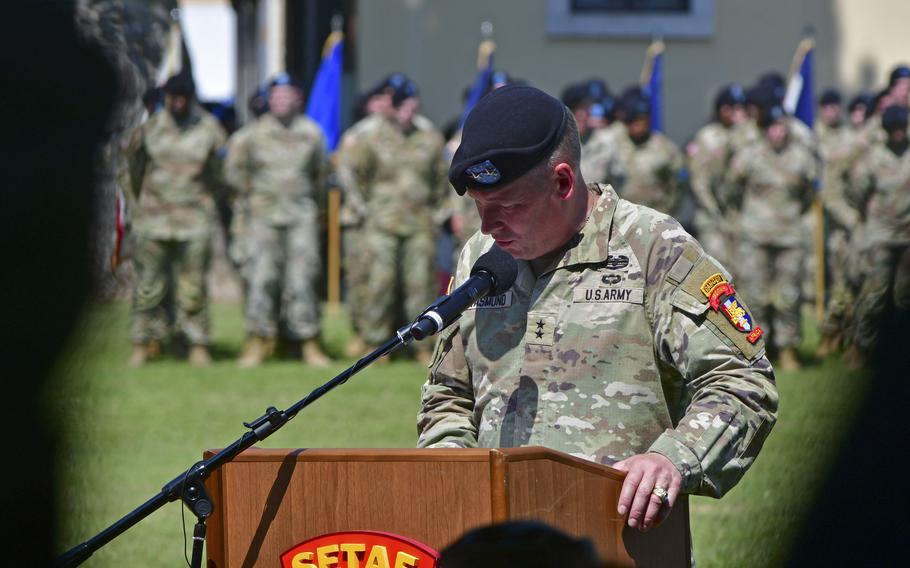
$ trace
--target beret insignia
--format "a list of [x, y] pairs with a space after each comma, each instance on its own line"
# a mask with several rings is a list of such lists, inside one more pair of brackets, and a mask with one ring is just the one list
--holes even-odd
[[485, 161], [466, 168], [465, 172], [474, 182], [486, 185], [494, 184], [501, 179], [501, 174], [498, 168], [489, 160]]

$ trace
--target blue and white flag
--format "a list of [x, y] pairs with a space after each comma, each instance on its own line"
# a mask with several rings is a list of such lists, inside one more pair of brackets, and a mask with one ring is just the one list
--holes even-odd
[[814, 42], [809, 38], [802, 40], [795, 53], [783, 106], [785, 111], [799, 119], [811, 128], [814, 123], [814, 85], [813, 74]]

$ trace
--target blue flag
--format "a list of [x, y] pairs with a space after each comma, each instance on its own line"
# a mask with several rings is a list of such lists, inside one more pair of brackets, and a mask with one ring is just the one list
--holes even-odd
[[651, 130], [655, 132], [663, 132], [662, 91], [662, 66], [663, 52], [659, 51], [654, 57], [652, 65], [652, 72], [648, 86], [650, 99], [651, 113]]
[[640, 77], [639, 85], [648, 97], [650, 105], [651, 132], [663, 132], [663, 118], [662, 95], [663, 70], [662, 66], [665, 44], [659, 39], [653, 41], [647, 48], [645, 60]]
[[794, 113], [794, 116], [803, 121], [807, 126], [812, 127], [814, 123], [814, 97], [813, 68], [814, 48], [807, 51], [800, 67], [799, 75], [801, 78], [802, 86]]
[[495, 46], [489, 41], [485, 41], [481, 46], [480, 51], [488, 50], [489, 54], [486, 57], [486, 64], [479, 66], [476, 78], [469, 92], [468, 97], [459, 124], [459, 128], [463, 127], [468, 115], [481, 98], [487, 91], [490, 86], [492, 81], [494, 53]]
[[341, 88], [343, 53], [343, 39], [340, 33], [336, 32], [329, 36], [326, 43], [321, 64], [317, 72], [310, 94], [306, 109], [306, 114], [321, 126], [324, 132], [329, 150], [334, 151], [337, 146], [341, 132]]

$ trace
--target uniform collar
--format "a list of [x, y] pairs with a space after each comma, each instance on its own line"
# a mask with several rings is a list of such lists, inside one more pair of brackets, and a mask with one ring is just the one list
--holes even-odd
[[270, 129], [290, 130], [294, 129], [300, 117], [300, 114], [295, 115], [289, 126], [285, 127], [278, 118], [268, 111], [260, 118]]
[[606, 261], [608, 257], [608, 247], [615, 210], [619, 197], [610, 185], [593, 183], [588, 185], [588, 190], [599, 194], [588, 219], [580, 232], [573, 238], [574, 246], [570, 246], [556, 265], [544, 272], [582, 264], [598, 264]]

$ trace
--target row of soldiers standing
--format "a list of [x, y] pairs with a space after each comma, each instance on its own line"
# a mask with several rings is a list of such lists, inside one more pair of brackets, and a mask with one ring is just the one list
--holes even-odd
[[[662, 134], [651, 131], [649, 97], [637, 86], [629, 88], [616, 100], [609, 96], [603, 83], [594, 79], [568, 87], [562, 99], [574, 112], [582, 138], [582, 170], [585, 180], [611, 183], [621, 196], [672, 215], [678, 212], [680, 188], [687, 183], [697, 204], [691, 226], [706, 250], [738, 275], [757, 321], [770, 331], [768, 345], [772, 357], [784, 371], [800, 368], [796, 350], [801, 341], [801, 306], [814, 292], [813, 231], [822, 221], [826, 229], [825, 258], [831, 283], [819, 356], [844, 348], [849, 365], [859, 368], [874, 351], [887, 306], [910, 307], [907, 245], [910, 236], [910, 157], [906, 154], [908, 96], [910, 92], [910, 69], [900, 65], [890, 74], [888, 85], [875, 96], [859, 95], [849, 104], [849, 120], [844, 120], [841, 96], [835, 90], [826, 91], [819, 100], [820, 119], [814, 131], [784, 111], [785, 80], [777, 73], [764, 74], [748, 91], [734, 84], [723, 88], [715, 98], [713, 119], [700, 129], [682, 152]], [[816, 199], [823, 206], [824, 220], [811, 209]]]
[[[160, 354], [162, 343], [176, 332], [186, 339], [191, 364], [209, 365], [210, 326], [206, 282], [211, 256], [211, 236], [216, 221], [215, 192], [224, 191], [232, 205], [229, 254], [244, 282], [245, 346], [238, 362], [243, 367], [258, 366], [275, 351], [278, 337], [300, 345], [302, 360], [313, 367], [330, 363], [319, 342], [320, 318], [317, 288], [321, 270], [319, 228], [331, 166], [321, 127], [301, 113], [302, 91], [287, 74], [272, 80], [267, 95], [268, 110], [228, 139], [218, 122], [195, 102], [192, 80], [179, 74], [164, 84], [165, 105], [136, 130], [124, 152], [121, 184], [132, 212], [130, 225], [136, 280], [133, 297], [131, 365], [138, 366]], [[393, 74], [372, 91], [364, 104], [368, 114], [344, 135], [333, 169], [345, 192], [343, 214], [347, 303], [358, 338], [347, 349], [352, 356], [361, 355], [391, 336], [407, 314], [416, 314], [436, 297], [434, 262], [439, 209], [448, 187], [441, 134], [420, 114], [417, 87], [403, 75]], [[429, 347], [422, 347], [414, 355], [428, 363]]]
[[[318, 229], [327, 180], [333, 170], [344, 195], [342, 216], [346, 302], [356, 333], [347, 354], [355, 357], [378, 345], [435, 298], [434, 261], [439, 226], [445, 221], [462, 244], [480, 225], [470, 199], [457, 197], [448, 186], [445, 170], [460, 136], [456, 129], [447, 144], [429, 120], [419, 114], [418, 88], [405, 76], [393, 73], [364, 95], [360, 105], [363, 117], [346, 132], [331, 163], [320, 127], [301, 114], [302, 92], [286, 75], [275, 79], [268, 90], [267, 111], [227, 140], [217, 122], [194, 103], [192, 83], [182, 75], [167, 81], [165, 110], [154, 113], [130, 141], [125, 182], [132, 205], [137, 279], [133, 304], [133, 365], [157, 355], [172, 326], [187, 338], [192, 363], [208, 364], [209, 322], [205, 285], [215, 213], [212, 187], [223, 187], [233, 204], [230, 255], [245, 281], [246, 343], [239, 363], [255, 367], [273, 353], [278, 336], [300, 343], [304, 362], [320, 366], [329, 363], [317, 340], [320, 326], [316, 282], [321, 272]], [[562, 99], [574, 114], [583, 142], [581, 169], [585, 180], [611, 183], [621, 196], [672, 215], [678, 209], [682, 187], [688, 184], [698, 203], [692, 227], [707, 250], [740, 275], [758, 321], [771, 329], [769, 344], [783, 369], [798, 368], [795, 350], [800, 341], [800, 305], [806, 293], [812, 204], [820, 178], [827, 219], [832, 287], [822, 349], [848, 344], [855, 364], [871, 352], [889, 290], [905, 290], [897, 266], [901, 250], [880, 246], [887, 224], [894, 234], [895, 216], [908, 217], [898, 200], [907, 193], [907, 160], [897, 139], [903, 132], [906, 145], [906, 111], [910, 71], [900, 66], [890, 77], [889, 86], [873, 100], [860, 97], [850, 104], [851, 122], [841, 121], [839, 98], [830, 92], [821, 98], [821, 119], [815, 133], [783, 111], [784, 80], [777, 74], [766, 74], [747, 92], [732, 84], [716, 95], [713, 119], [696, 134], [684, 152], [652, 127], [648, 93], [634, 86], [614, 100], [601, 80], [586, 81], [566, 88]], [[492, 90], [510, 81], [500, 72], [488, 87]], [[430, 352], [424, 348], [415, 354], [425, 362]]]

